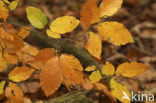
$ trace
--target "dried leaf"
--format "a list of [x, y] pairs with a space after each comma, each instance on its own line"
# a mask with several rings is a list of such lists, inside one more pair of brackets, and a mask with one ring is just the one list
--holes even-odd
[[84, 79], [83, 68], [81, 64], [78, 60], [78, 59], [73, 56], [74, 55], [62, 54], [60, 58], [61, 66], [62, 72], [63, 70], [63, 75], [65, 78], [66, 79], [70, 81], [71, 83], [75, 84], [79, 84], [84, 82], [83, 77]]
[[[127, 87], [123, 85], [113, 79], [111, 79], [110, 82], [110, 86], [112, 95], [116, 98], [118, 99], [123, 103], [130, 103], [130, 94], [127, 88], [125, 88]], [[126, 96], [128, 98], [123, 98]]]
[[89, 1], [84, 4], [80, 13], [81, 16], [80, 19], [84, 27], [88, 27], [92, 24], [96, 23], [100, 21], [100, 11], [98, 7], [97, 6], [96, 0], [87, 0]]
[[117, 46], [124, 45], [128, 43], [134, 43], [133, 39], [130, 32], [125, 28], [123, 24], [115, 22], [104, 22], [98, 25], [98, 32], [104, 39], [105, 40], [112, 43]]
[[89, 90], [93, 89], [93, 83], [91, 83], [87, 78], [84, 83], [82, 85], [85, 90]]
[[2, 51], [0, 49], [0, 72], [2, 72], [7, 69], [8, 63], [3, 57]]
[[27, 44], [29, 43], [24, 43], [24, 47], [22, 49], [23, 52], [30, 55], [34, 56], [38, 54], [37, 53], [40, 51], [37, 49], [38, 48], [31, 45]]
[[122, 75], [126, 77], [132, 77], [137, 76], [145, 72], [148, 67], [149, 66], [147, 66], [144, 64], [135, 62], [131, 62], [131, 63], [126, 62], [121, 64], [117, 67], [116, 74], [117, 75]]
[[115, 72], [115, 67], [111, 64], [109, 62], [105, 62], [107, 63], [102, 67], [102, 74], [107, 75], [105, 76], [110, 76], [114, 74]]
[[43, 69], [43, 65], [45, 65], [40, 62], [31, 61], [27, 63], [27, 64], [31, 65], [29, 66], [37, 70], [41, 70], [42, 67]]
[[54, 20], [50, 25], [50, 28], [53, 32], [62, 34], [70, 32], [74, 30], [79, 24], [79, 20], [72, 16], [62, 16], [64, 17], [59, 17]]
[[123, 0], [103, 0], [103, 1], [100, 6], [100, 17], [109, 16], [111, 16], [117, 12], [120, 7], [121, 9], [121, 6], [123, 2]]
[[107, 86], [103, 85], [105, 84], [98, 83], [94, 83], [94, 89], [97, 90], [102, 90], [104, 94], [108, 96], [111, 100], [112, 102], [110, 103], [115, 103], [116, 100], [108, 89]]
[[88, 72], [96, 70], [96, 66], [92, 65], [87, 67], [86, 66], [85, 71], [89, 71]]
[[0, 84], [0, 94], [1, 96], [4, 92], [4, 89], [3, 91], [6, 81], [1, 81]]
[[30, 31], [27, 31], [31, 28], [24, 26], [26, 27], [20, 28], [20, 30], [17, 35], [18, 35], [23, 39], [25, 39], [28, 35], [29, 37]]
[[46, 32], [48, 36], [56, 39], [59, 38], [61, 38], [61, 35], [58, 33], [53, 32], [51, 29], [47, 29], [47, 30]]
[[7, 61], [11, 64], [17, 64], [18, 62], [18, 56], [15, 54], [11, 54], [5, 53], [5, 55], [6, 61]]
[[77, 58], [72, 55], [68, 54], [62, 54], [60, 58], [61, 58], [61, 63], [63, 63], [63, 65], [70, 69], [75, 69], [76, 70], [83, 71], [83, 68], [81, 64]]
[[100, 71], [98, 70], [94, 71], [93, 71], [89, 77], [89, 80], [93, 83], [95, 83], [101, 80], [102, 77]]
[[93, 33], [94, 32], [89, 32], [89, 39], [85, 47], [88, 51], [90, 54], [99, 59], [100, 59], [101, 54], [102, 50], [102, 43], [99, 37], [97, 37], [99, 36]]
[[8, 45], [8, 48], [10, 44], [12, 47], [12, 48], [17, 49], [22, 49], [20, 48], [24, 47], [24, 41], [20, 38], [18, 36], [14, 35], [14, 37], [13, 41], [7, 41]]
[[30, 23], [35, 27], [39, 29], [43, 29], [48, 22], [48, 20], [44, 13], [39, 9], [34, 7], [27, 7], [26, 9], [27, 13], [27, 17]]
[[34, 69], [26, 67], [15, 67], [9, 74], [9, 79], [15, 82], [19, 82], [27, 80], [32, 74], [34, 71]]
[[51, 59], [51, 58], [55, 56], [55, 51], [54, 50], [49, 48], [45, 48], [45, 49], [40, 50], [36, 56], [34, 57], [34, 61], [44, 63]]
[[8, 40], [13, 41], [13, 39], [14, 39], [12, 35], [11, 35], [7, 32], [1, 27], [0, 28], [0, 38], [4, 40]]
[[62, 74], [59, 64], [60, 66], [59, 61], [57, 57], [55, 57], [51, 58], [47, 63], [46, 61], [45, 65], [42, 69], [40, 76], [40, 83], [41, 87], [43, 90], [47, 97], [53, 93], [60, 87], [62, 80]]
[[0, 0], [0, 18], [4, 19], [6, 22], [7, 17], [8, 19], [9, 14], [9, 10], [8, 10], [3, 2], [3, 1]]
[[20, 88], [15, 84], [10, 82], [9, 85], [10, 86], [6, 88], [5, 92], [6, 96], [10, 101], [10, 103], [23, 103], [23, 94]]

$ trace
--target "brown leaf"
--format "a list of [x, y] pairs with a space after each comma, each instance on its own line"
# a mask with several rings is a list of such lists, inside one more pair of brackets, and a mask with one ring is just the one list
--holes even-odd
[[15, 54], [11, 54], [5, 53], [5, 57], [7, 61], [11, 64], [17, 64], [18, 62], [18, 56]]
[[10, 86], [6, 88], [5, 92], [6, 96], [10, 101], [10, 103], [23, 103], [23, 94], [20, 88], [14, 83], [11, 83], [10, 81], [9, 85]]
[[81, 16], [80, 19], [84, 27], [88, 27], [92, 24], [96, 23], [100, 21], [100, 12], [98, 7], [97, 6], [96, 0], [87, 0], [89, 1], [84, 4], [80, 13]]
[[40, 83], [41, 87], [45, 93], [47, 97], [53, 93], [60, 87], [62, 80], [62, 73], [59, 65], [60, 65], [58, 58], [59, 57], [55, 57], [51, 58], [48, 62], [46, 62], [44, 67], [43, 67], [41, 72], [40, 75]]
[[75, 84], [79, 84], [84, 82], [83, 77], [84, 77], [83, 70], [82, 72], [83, 68], [81, 64], [78, 60], [78, 59], [73, 56], [74, 55], [62, 54], [60, 58], [61, 66], [62, 72], [63, 70], [63, 75], [65, 78], [66, 79], [70, 81], [71, 83]]
[[108, 96], [112, 102], [110, 103], [115, 103], [116, 100], [108, 89], [104, 84], [98, 83], [94, 83], [94, 89], [97, 90], [102, 90], [104, 94]]
[[40, 50], [36, 56], [34, 57], [34, 61], [35, 61], [39, 62], [44, 63], [51, 59], [51, 58], [55, 56], [55, 51], [50, 49], [51, 48], [47, 48]]
[[28, 35], [29, 37], [30, 31], [27, 31], [31, 28], [24, 26], [26, 27], [20, 28], [20, 30], [17, 35], [18, 35], [23, 39], [25, 39]]

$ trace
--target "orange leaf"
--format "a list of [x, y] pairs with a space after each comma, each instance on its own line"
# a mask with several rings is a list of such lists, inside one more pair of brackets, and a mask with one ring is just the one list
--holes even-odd
[[88, 41], [85, 47], [88, 51], [90, 54], [99, 59], [100, 59], [101, 54], [102, 50], [102, 43], [99, 37], [97, 37], [99, 36], [93, 33], [94, 32], [89, 32], [89, 34], [90, 36]]
[[98, 32], [104, 39], [105, 40], [112, 43], [117, 46], [124, 45], [128, 43], [134, 43], [133, 39], [130, 32], [127, 30], [123, 24], [116, 22], [104, 22], [98, 25]]
[[100, 21], [100, 11], [98, 7], [97, 6], [96, 0], [87, 0], [89, 1], [84, 4], [80, 13], [81, 17], [80, 18], [82, 23], [84, 27], [88, 27], [92, 24], [96, 23]]
[[37, 53], [40, 51], [37, 49], [38, 48], [31, 45], [27, 44], [29, 43], [24, 43], [24, 47], [22, 49], [23, 52], [30, 55], [34, 56], [38, 54]]
[[5, 56], [6, 60], [10, 63], [13, 64], [17, 64], [18, 62], [18, 58], [16, 54], [10, 54], [6, 53]]
[[149, 66], [147, 66], [144, 64], [135, 62], [131, 62], [131, 63], [126, 62], [122, 64], [121, 64], [117, 67], [116, 74], [117, 75], [122, 75], [126, 77], [132, 77], [137, 76], [145, 72], [148, 67]]
[[47, 62], [46, 62], [44, 67], [43, 67], [41, 72], [40, 75], [40, 83], [41, 87], [45, 93], [47, 97], [48, 96], [51, 95], [53, 93], [60, 87], [62, 80], [62, 74], [61, 70], [59, 66], [60, 65], [59, 62], [58, 57], [54, 57], [52, 58]]
[[10, 82], [9, 85], [10, 86], [6, 88], [5, 92], [6, 96], [10, 101], [10, 103], [23, 103], [23, 94], [20, 88], [15, 84]]
[[15, 49], [22, 49], [20, 48], [24, 47], [24, 41], [20, 38], [18, 36], [14, 35], [14, 39], [11, 41], [7, 41], [6, 44], [7, 42], [7, 47], [11, 47]]
[[6, 22], [6, 18], [7, 19], [9, 15], [9, 11], [6, 7], [4, 3], [0, 0], [0, 18], [4, 19]]
[[51, 58], [55, 56], [55, 51], [50, 49], [51, 48], [47, 48], [40, 50], [36, 56], [34, 57], [34, 61], [35, 61], [39, 62], [44, 63], [51, 59]]
[[63, 70], [63, 75], [65, 78], [66, 79], [70, 81], [71, 83], [75, 84], [79, 84], [83, 82], [84, 81], [83, 79], [84, 75], [83, 72], [83, 68], [81, 64], [78, 60], [78, 59], [73, 56], [74, 55], [62, 54], [60, 58], [61, 66], [62, 72]]
[[82, 83], [83, 88], [87, 90], [91, 90], [93, 87], [93, 83], [91, 83], [87, 78], [83, 84]]
[[27, 80], [32, 74], [34, 71], [34, 69], [26, 67], [15, 67], [9, 74], [9, 79], [16, 82], [19, 82]]
[[25, 28], [20, 28], [20, 30], [17, 35], [19, 35], [19, 36], [23, 38], [21, 39], [25, 39], [30, 33], [30, 31], [27, 31], [31, 28], [27, 27], [23, 27]]
[[102, 90], [105, 95], [106, 95], [111, 99], [112, 103], [115, 103], [116, 100], [108, 89], [104, 84], [98, 83], [94, 83], [94, 89], [97, 90]]
[[103, 0], [103, 1], [100, 6], [100, 17], [107, 16], [111, 16], [117, 12], [117, 11], [121, 6], [123, 2], [123, 0]]
[[7, 32], [1, 27], [0, 28], [0, 38], [7, 40], [13, 41], [12, 40], [14, 39], [12, 35], [11, 35]]

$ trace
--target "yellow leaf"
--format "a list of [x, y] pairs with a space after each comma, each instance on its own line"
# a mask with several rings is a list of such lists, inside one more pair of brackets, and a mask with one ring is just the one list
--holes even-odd
[[40, 74], [40, 83], [41, 87], [46, 95], [47, 97], [53, 93], [60, 87], [62, 80], [62, 73], [61, 71], [59, 62], [58, 57], [53, 57], [53, 58], [49, 60], [49, 61], [45, 63], [45, 65], [42, 69], [41, 73]]
[[87, 42], [85, 47], [88, 51], [90, 54], [99, 59], [100, 59], [101, 54], [102, 50], [102, 43], [99, 37], [97, 37], [99, 36], [93, 33], [94, 32], [89, 32], [89, 37], [88, 42]]
[[4, 0], [5, 3], [9, 4], [11, 3], [7, 0]]
[[9, 8], [11, 11], [15, 10], [18, 4], [18, 0], [14, 0], [16, 1], [12, 1], [9, 5]]
[[104, 39], [105, 40], [112, 43], [117, 46], [124, 45], [128, 43], [134, 43], [133, 39], [130, 32], [125, 28], [123, 24], [115, 22], [104, 22], [98, 25], [98, 32]]
[[11, 83], [10, 81], [9, 85], [10, 86], [6, 88], [5, 92], [6, 96], [10, 101], [10, 103], [23, 103], [23, 94], [20, 88], [14, 83]]
[[92, 65], [87, 67], [86, 66], [85, 71], [89, 71], [87, 72], [91, 71], [94, 71], [96, 68], [96, 66]]
[[0, 95], [1, 95], [5, 92], [3, 91], [6, 81], [1, 81], [0, 84]]
[[131, 63], [126, 62], [122, 64], [121, 64], [117, 67], [116, 74], [117, 75], [122, 75], [126, 77], [132, 77], [137, 76], [145, 72], [148, 67], [149, 66], [147, 66], [144, 64], [135, 62], [131, 62]]
[[32, 74], [34, 71], [34, 69], [26, 67], [15, 67], [9, 74], [9, 79], [15, 82], [19, 82], [27, 80]]
[[20, 28], [20, 30], [17, 35], [18, 35], [23, 39], [25, 39], [28, 35], [29, 37], [30, 31], [29, 32], [30, 28], [25, 26], [26, 27]]
[[0, 0], [0, 18], [4, 19], [6, 22], [6, 18], [7, 19], [9, 15], [9, 11], [6, 7], [4, 3]]
[[[123, 85], [113, 79], [111, 79], [110, 82], [110, 86], [112, 95], [116, 98], [118, 99], [123, 103], [130, 103], [130, 99], [130, 94], [126, 86]], [[126, 95], [128, 97], [129, 97], [128, 99], [124, 98], [122, 98]]]
[[54, 20], [50, 25], [50, 28], [53, 32], [62, 34], [67, 33], [73, 31], [73, 29], [74, 29], [78, 26], [80, 21], [74, 17], [72, 16], [62, 16], [64, 17], [59, 17]]
[[49, 48], [45, 48], [45, 49], [40, 50], [36, 56], [34, 57], [34, 61], [35, 61], [39, 62], [44, 63], [51, 59], [51, 58], [55, 56], [55, 51]]
[[100, 21], [100, 11], [98, 7], [97, 6], [96, 0], [88, 0], [83, 6], [81, 11], [80, 14], [80, 16], [81, 14], [80, 19], [84, 27], [88, 27], [92, 24], [96, 23]]
[[75, 84], [79, 84], [83, 82], [84, 82], [84, 81], [83, 77], [84, 79], [83, 68], [81, 64], [78, 59], [73, 56], [74, 55], [62, 54], [60, 58], [61, 66], [61, 70], [62, 68], [64, 78], [71, 82], [71, 83]]
[[103, 1], [100, 6], [100, 17], [109, 16], [111, 16], [117, 12], [120, 7], [121, 9], [121, 6], [123, 2], [123, 0], [103, 0]]
[[102, 68], [102, 74], [107, 75], [105, 76], [110, 76], [114, 74], [115, 73], [115, 69], [113, 65], [108, 62], [106, 62], [106, 63]]
[[101, 74], [99, 70], [95, 71], [93, 71], [89, 77], [89, 80], [93, 83], [95, 83], [101, 80], [102, 76], [101, 78]]
[[55, 38], [58, 39], [56, 38], [61, 38], [60, 34], [58, 33], [53, 32], [51, 29], [47, 29], [47, 31], [46, 32], [49, 37]]

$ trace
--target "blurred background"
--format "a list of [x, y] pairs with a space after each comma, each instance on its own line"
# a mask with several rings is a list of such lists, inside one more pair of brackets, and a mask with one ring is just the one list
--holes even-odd
[[[127, 86], [130, 90], [132, 90], [136, 92], [140, 91], [142, 93], [148, 93], [155, 94], [156, 96], [156, 0], [124, 0], [124, 2], [122, 8], [113, 16], [106, 19], [102, 19], [101, 21], [116, 21], [124, 24], [132, 34], [133, 38], [134, 38], [135, 42], [134, 44], [129, 44], [124, 46], [116, 47], [108, 43], [104, 42], [103, 43], [102, 62], [109, 61], [115, 65], [116, 66], [126, 61], [136, 61], [141, 62], [147, 64], [150, 68], [143, 74], [137, 77], [131, 78], [117, 77], [117, 79]], [[80, 17], [80, 12], [82, 5], [88, 0], [20, 0], [20, 2], [18, 7], [13, 13], [12, 11], [12, 16], [17, 20], [21, 22], [25, 25], [29, 25], [29, 23], [26, 16], [25, 7], [28, 6], [35, 6], [41, 9], [46, 15], [49, 19], [49, 23], [50, 25], [51, 21], [60, 16], [66, 15], [70, 15], [74, 16], [79, 19]], [[82, 27], [78, 27], [75, 31], [64, 37], [64, 38], [68, 38], [73, 40], [79, 45], [83, 45], [85, 42], [87, 38], [83, 33], [83, 29]], [[29, 87], [29, 92], [35, 93], [38, 89], [39, 87], [39, 83], [35, 82], [37, 83], [32, 82], [34, 83], [29, 83], [27, 84], [28, 88], [27, 88], [23, 85], [22, 87], [24, 92], [27, 93]], [[95, 30], [96, 26], [95, 28], [94, 26], [89, 29], [94, 30]], [[99, 5], [102, 0], [97, 0], [97, 1]]]

